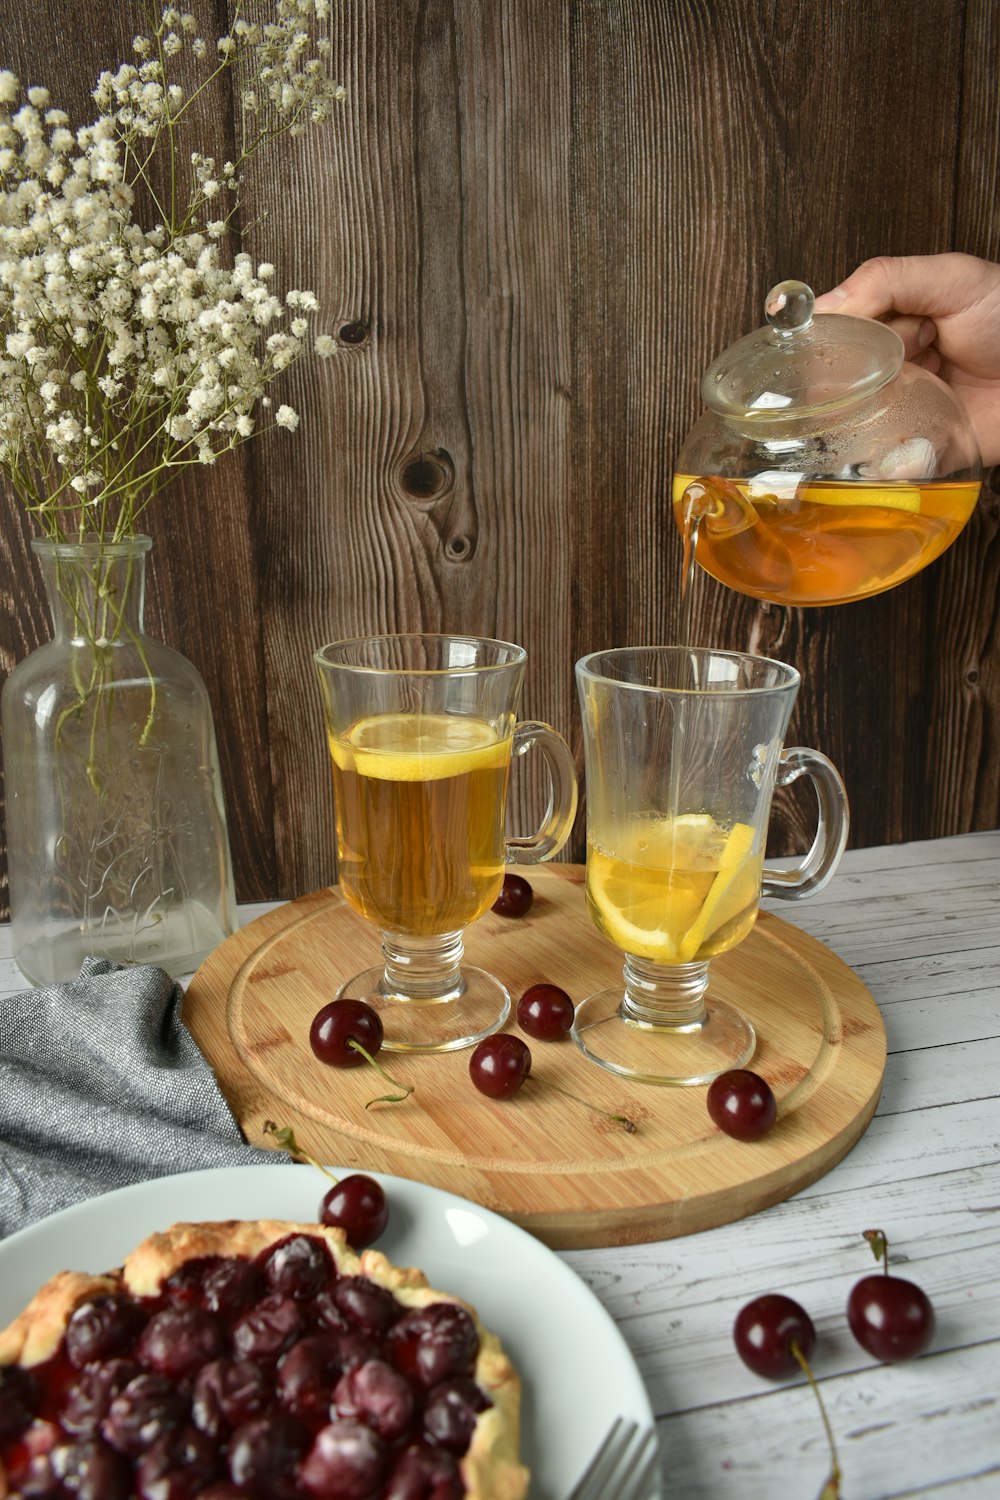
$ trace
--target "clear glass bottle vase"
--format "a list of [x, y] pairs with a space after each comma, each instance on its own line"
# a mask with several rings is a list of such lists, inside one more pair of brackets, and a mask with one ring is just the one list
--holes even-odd
[[35, 985], [76, 978], [84, 957], [94, 954], [124, 963], [154, 963], [177, 975], [191, 970], [236, 927], [236, 904], [211, 707], [200, 675], [183, 656], [143, 632], [144, 570], [151, 539], [140, 536], [113, 543], [96, 540], [68, 543], [36, 539], [31, 545], [41, 559], [53, 624], [53, 639], [21, 661], [2, 686], [2, 713], [13, 956], [21, 972]]

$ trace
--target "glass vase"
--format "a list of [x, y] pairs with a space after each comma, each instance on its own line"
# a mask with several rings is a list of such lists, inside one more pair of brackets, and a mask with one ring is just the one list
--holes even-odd
[[153, 963], [176, 975], [191, 971], [236, 927], [236, 906], [214, 730], [207, 690], [195, 668], [178, 653], [147, 635], [143, 627], [144, 572], [151, 539], [141, 535], [118, 542], [32, 540], [41, 561], [53, 624], [53, 639], [22, 660], [2, 686], [2, 713], [13, 956], [20, 970], [35, 985], [74, 979], [88, 954], [132, 964]]

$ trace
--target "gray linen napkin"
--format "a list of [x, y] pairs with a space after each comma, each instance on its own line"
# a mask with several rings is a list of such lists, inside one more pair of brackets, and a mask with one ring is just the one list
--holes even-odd
[[73, 1203], [128, 1184], [199, 1168], [254, 1164], [286, 1165], [287, 1155], [248, 1147], [210, 1068], [181, 1019], [183, 991], [162, 969], [153, 966], [121, 967], [103, 959], [88, 958], [74, 982], [31, 990], [0, 1000], [0, 1238]]

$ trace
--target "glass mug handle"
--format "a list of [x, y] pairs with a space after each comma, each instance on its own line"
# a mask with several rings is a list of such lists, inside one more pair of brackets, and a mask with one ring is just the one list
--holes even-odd
[[562, 848], [569, 836], [577, 811], [578, 789], [575, 764], [568, 745], [561, 735], [547, 724], [535, 721], [524, 721], [515, 726], [512, 743], [512, 757], [521, 757], [537, 746], [547, 766], [551, 783], [548, 807], [540, 828], [532, 836], [506, 839], [505, 858], [508, 864], [534, 864], [550, 859]]
[[818, 751], [803, 747], [794, 747], [781, 751], [776, 784], [784, 787], [805, 774], [811, 778], [817, 795], [818, 809], [817, 831], [810, 850], [798, 863], [786, 870], [764, 867], [761, 896], [792, 900], [803, 899], [819, 892], [834, 875], [846, 845], [849, 827], [849, 809], [846, 789], [839, 773], [831, 761]]

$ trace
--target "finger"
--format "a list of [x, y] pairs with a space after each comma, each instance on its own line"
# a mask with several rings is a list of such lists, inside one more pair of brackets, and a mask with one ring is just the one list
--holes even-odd
[[968, 306], [982, 296], [989, 280], [996, 277], [996, 270], [977, 258], [958, 253], [927, 256], [884, 256], [865, 261], [837, 287], [819, 297], [816, 303], [816, 311], [834, 311], [875, 318], [894, 312], [903, 314], [944, 316]]
[[887, 325], [901, 337], [904, 347], [904, 357], [911, 362], [916, 360], [933, 342], [937, 336], [937, 328], [934, 319], [909, 316], [886, 318]]
[[911, 363], [915, 364], [933, 374], [937, 374], [941, 371], [943, 360], [937, 349], [932, 347], [926, 349], [911, 359]]

